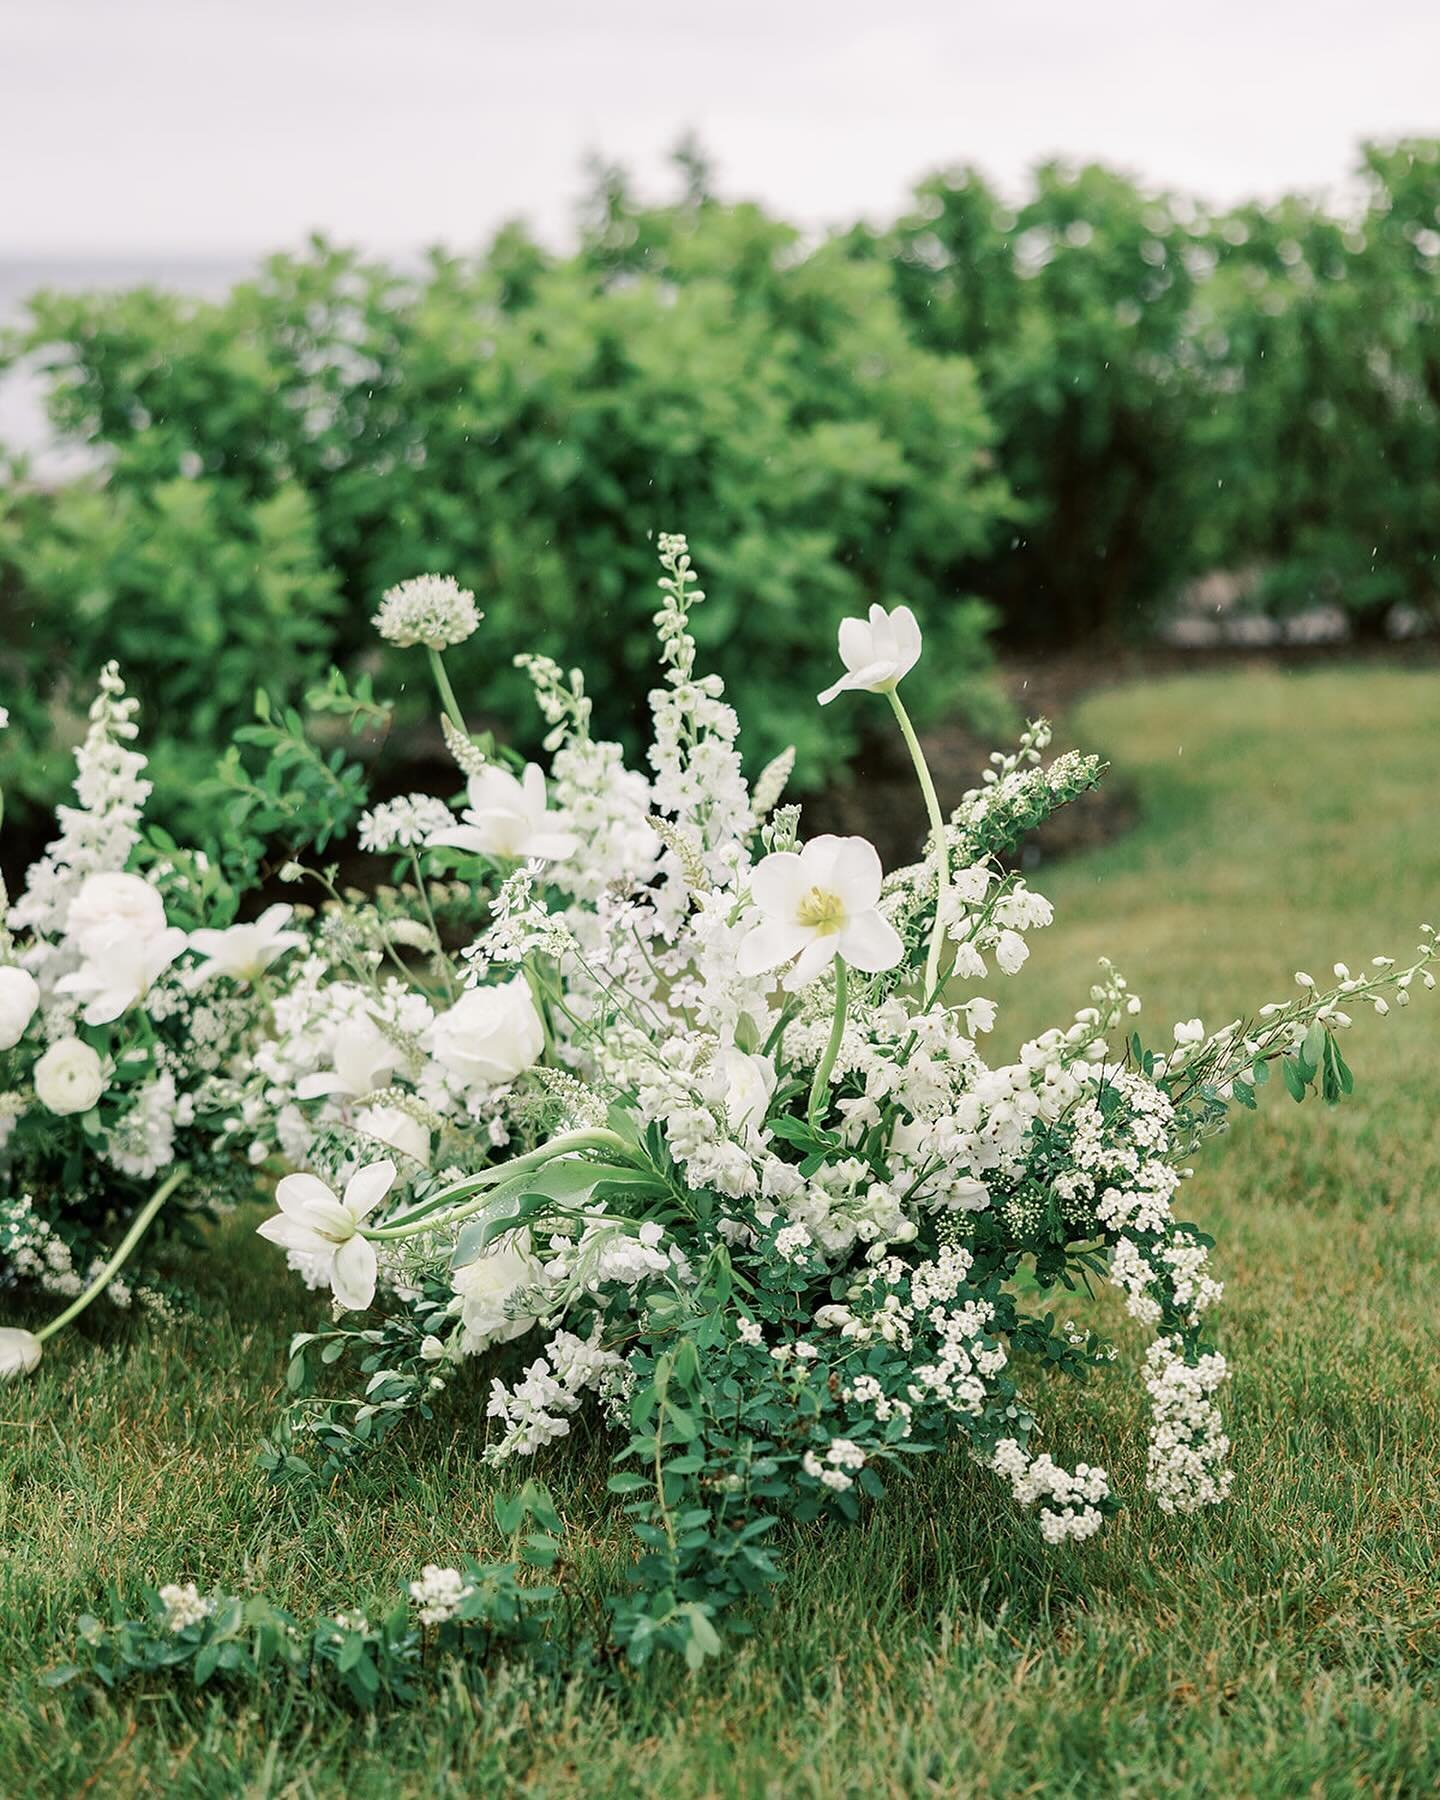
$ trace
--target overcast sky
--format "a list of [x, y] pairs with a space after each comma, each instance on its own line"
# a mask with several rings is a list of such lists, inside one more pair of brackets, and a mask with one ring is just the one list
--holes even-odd
[[293, 243], [312, 227], [382, 250], [476, 243], [501, 219], [523, 213], [554, 239], [568, 230], [586, 152], [622, 159], [654, 183], [669, 145], [692, 126], [714, 154], [725, 194], [760, 197], [807, 224], [892, 211], [921, 172], [948, 162], [973, 159], [1008, 183], [1046, 153], [1096, 156], [1213, 199], [1339, 184], [1361, 136], [1440, 132], [1440, 0], [1205, 0], [1176, 7], [1161, 0], [824, 0], [668, 0], [129, 0], [0, 0], [0, 254], [241, 253]]

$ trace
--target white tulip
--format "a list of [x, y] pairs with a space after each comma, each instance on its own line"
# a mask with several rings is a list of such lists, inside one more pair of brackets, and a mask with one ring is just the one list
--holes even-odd
[[737, 968], [742, 977], [760, 974], [799, 956], [783, 985], [792, 992], [813, 980], [837, 957], [861, 971], [876, 972], [896, 966], [903, 954], [903, 944], [894, 927], [878, 912], [883, 873], [877, 850], [864, 838], [824, 835], [806, 844], [800, 853], [780, 852], [764, 857], [751, 874], [752, 922], [738, 949]]
[[109, 942], [117, 927], [133, 939], [151, 939], [166, 929], [163, 900], [156, 889], [139, 876], [118, 872], [92, 874], [82, 884], [70, 906], [66, 919], [66, 931], [85, 957], [92, 956], [92, 941]]
[[193, 990], [218, 975], [224, 975], [237, 982], [252, 983], [289, 949], [301, 946], [305, 941], [301, 932], [282, 929], [293, 915], [293, 906], [278, 904], [270, 907], [255, 921], [222, 929], [200, 929], [190, 933], [189, 946], [205, 959], [187, 972], [184, 979], [187, 986]]
[[276, 1185], [276, 1200], [282, 1211], [257, 1227], [261, 1236], [307, 1258], [327, 1277], [337, 1301], [350, 1311], [364, 1311], [373, 1301], [377, 1277], [377, 1258], [373, 1244], [358, 1233], [361, 1224], [388, 1193], [396, 1178], [395, 1163], [385, 1160], [364, 1166], [348, 1181], [342, 1198], [312, 1173], [287, 1176]]
[[40, 991], [34, 978], [27, 970], [12, 966], [0, 967], [0, 1050], [7, 1050], [18, 1044], [39, 1005]]
[[510, 1317], [506, 1310], [513, 1296], [543, 1279], [543, 1267], [530, 1253], [529, 1233], [521, 1231], [492, 1246], [488, 1252], [453, 1274], [452, 1285], [460, 1299], [466, 1350], [472, 1354], [496, 1344], [508, 1342], [526, 1333], [536, 1322], [531, 1316]]
[[72, 1036], [54, 1042], [35, 1065], [33, 1079], [37, 1098], [51, 1113], [62, 1116], [87, 1112], [97, 1104], [106, 1087], [106, 1081], [100, 1057], [93, 1048], [78, 1038]]
[[32, 1372], [39, 1364], [43, 1351], [42, 1343], [33, 1333], [20, 1328], [0, 1327], [0, 1380]]
[[57, 991], [73, 994], [85, 1002], [84, 1021], [93, 1026], [112, 1023], [147, 995], [152, 985], [186, 948], [188, 935], [178, 927], [165, 927], [147, 936], [138, 935], [132, 926], [115, 923], [91, 928], [84, 939], [85, 959], [79, 969], [56, 982]]
[[883, 693], [893, 690], [919, 659], [923, 643], [919, 627], [911, 609], [903, 605], [888, 613], [879, 605], [870, 606], [868, 620], [848, 618], [840, 624], [838, 638], [839, 654], [848, 672], [817, 698], [824, 706], [844, 691], [865, 691]]
[[459, 1079], [466, 1088], [507, 1083], [537, 1062], [544, 1051], [544, 1027], [524, 977], [518, 975], [506, 984], [468, 989], [452, 1007], [435, 1018], [421, 1039], [430, 1056], [448, 1073]]
[[556, 814], [546, 811], [546, 785], [542, 771], [535, 764], [527, 764], [521, 780], [495, 764], [488, 764], [468, 782], [468, 806], [462, 815], [463, 824], [432, 834], [427, 841], [431, 846], [449, 846], [502, 859], [522, 861], [532, 858], [559, 860], [572, 856], [579, 845], [576, 835], [561, 828]]

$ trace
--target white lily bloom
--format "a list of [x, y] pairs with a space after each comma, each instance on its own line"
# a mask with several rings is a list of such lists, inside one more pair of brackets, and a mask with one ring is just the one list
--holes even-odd
[[94, 1027], [112, 1022], [146, 997], [152, 985], [187, 947], [188, 934], [178, 927], [166, 927], [149, 936], [138, 935], [130, 925], [114, 923], [88, 932], [84, 941], [85, 960], [78, 969], [56, 983], [58, 991], [73, 994], [85, 1003], [83, 1020]]
[[0, 1379], [31, 1373], [38, 1365], [43, 1352], [42, 1343], [33, 1333], [20, 1328], [0, 1327]]
[[358, 1019], [342, 1026], [337, 1033], [332, 1053], [334, 1067], [327, 1071], [318, 1071], [300, 1078], [295, 1087], [297, 1098], [304, 1099], [331, 1096], [354, 1098], [369, 1094], [386, 1084], [385, 1078], [405, 1061], [401, 1051], [370, 1019]]
[[219, 929], [201, 929], [191, 932], [188, 946], [206, 959], [185, 973], [185, 985], [193, 990], [220, 974], [239, 982], [250, 983], [264, 973], [282, 954], [305, 943], [302, 933], [283, 929], [293, 915], [293, 907], [285, 904], [272, 905], [255, 921]]
[[358, 1228], [391, 1189], [396, 1177], [395, 1163], [385, 1160], [364, 1166], [348, 1181], [342, 1198], [313, 1174], [296, 1174], [283, 1178], [277, 1185], [275, 1197], [281, 1211], [258, 1226], [259, 1236], [314, 1260], [326, 1273], [337, 1301], [350, 1311], [364, 1311], [373, 1301], [377, 1277], [377, 1259], [373, 1244], [359, 1234]]
[[903, 944], [894, 927], [877, 910], [884, 875], [877, 851], [865, 838], [823, 835], [806, 844], [800, 853], [778, 852], [764, 857], [751, 874], [752, 921], [737, 950], [737, 970], [744, 977], [760, 974], [798, 956], [783, 985], [792, 992], [816, 978], [837, 957], [861, 971], [876, 972], [896, 966], [903, 954]]
[[468, 806], [462, 815], [463, 823], [432, 834], [427, 841], [431, 846], [448, 846], [507, 860], [524, 861], [536, 857], [553, 861], [571, 857], [579, 845], [576, 835], [561, 828], [556, 815], [546, 811], [546, 782], [538, 765], [526, 764], [522, 780], [497, 765], [488, 764], [468, 782]]
[[867, 621], [850, 617], [841, 622], [838, 635], [839, 654], [848, 672], [817, 697], [820, 705], [827, 705], [843, 691], [889, 692], [918, 661], [923, 641], [916, 617], [908, 606], [900, 606], [890, 613], [877, 604], [870, 607]]

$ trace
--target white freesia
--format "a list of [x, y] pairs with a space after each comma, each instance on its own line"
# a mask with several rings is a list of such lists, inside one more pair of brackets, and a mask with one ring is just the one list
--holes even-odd
[[531, 1255], [529, 1233], [522, 1231], [509, 1236], [454, 1274], [452, 1284], [461, 1301], [461, 1314], [467, 1352], [472, 1354], [493, 1345], [508, 1342], [526, 1333], [536, 1321], [528, 1316], [511, 1317], [506, 1310], [513, 1296], [543, 1279], [543, 1266]]
[[562, 828], [556, 815], [546, 810], [546, 782], [538, 765], [527, 764], [521, 779], [496, 765], [488, 764], [468, 782], [468, 806], [462, 815], [463, 823], [432, 834], [427, 841], [434, 846], [449, 846], [502, 859], [522, 861], [535, 857], [558, 861], [572, 856], [579, 845], [574, 833]]
[[437, 1016], [427, 1029], [422, 1043], [435, 1062], [467, 1087], [507, 1083], [537, 1062], [545, 1049], [544, 1027], [524, 976], [518, 975], [505, 984], [468, 989], [452, 1007]]
[[293, 907], [285, 904], [272, 905], [253, 922], [233, 925], [223, 929], [201, 929], [191, 932], [188, 945], [205, 959], [186, 973], [185, 984], [193, 989], [221, 974], [241, 983], [252, 983], [288, 950], [301, 946], [305, 940], [301, 932], [284, 929], [293, 915]]
[[890, 613], [877, 604], [870, 607], [868, 619], [848, 618], [840, 623], [838, 638], [839, 654], [848, 672], [818, 696], [819, 704], [826, 705], [844, 691], [886, 692], [892, 690], [917, 662], [922, 648], [921, 632], [911, 608], [902, 605]]
[[137, 936], [131, 927], [117, 923], [89, 930], [84, 943], [85, 960], [78, 969], [57, 982], [57, 989], [84, 1001], [84, 1021], [93, 1026], [111, 1023], [147, 995], [156, 980], [186, 948], [188, 935], [178, 927], [164, 927], [156, 934]]
[[27, 1028], [39, 1003], [40, 991], [37, 983], [29, 971], [13, 966], [0, 967], [0, 1050], [8, 1050], [17, 1044]]
[[403, 1052], [369, 1019], [361, 1018], [344, 1024], [337, 1033], [332, 1051], [333, 1068], [305, 1075], [296, 1083], [295, 1092], [301, 1100], [329, 1096], [354, 1098], [369, 1094], [385, 1084], [385, 1079], [404, 1062]]
[[59, 1040], [51, 1045], [34, 1067], [33, 1078], [37, 1099], [52, 1113], [63, 1116], [89, 1111], [105, 1092], [106, 1082], [101, 1058], [91, 1046], [73, 1036]]
[[260, 1236], [313, 1260], [325, 1272], [337, 1301], [350, 1311], [364, 1311], [372, 1302], [378, 1277], [375, 1247], [358, 1232], [361, 1224], [388, 1193], [396, 1178], [395, 1163], [386, 1160], [363, 1166], [350, 1179], [341, 1198], [314, 1174], [294, 1174], [279, 1181], [275, 1197], [281, 1211], [258, 1226]]
[[157, 890], [139, 876], [120, 872], [103, 872], [90, 875], [82, 884], [70, 906], [66, 919], [66, 932], [86, 958], [93, 954], [92, 946], [108, 944], [121, 932], [136, 940], [150, 940], [166, 930], [166, 921], [163, 901]]
[[884, 875], [877, 851], [865, 838], [824, 835], [811, 840], [800, 853], [778, 852], [764, 857], [751, 873], [752, 922], [738, 949], [737, 969], [742, 976], [754, 976], [799, 957], [783, 984], [792, 992], [813, 980], [837, 957], [861, 971], [878, 972], [895, 966], [903, 955], [903, 944], [894, 927], [877, 910]]
[[0, 1379], [31, 1373], [38, 1365], [44, 1352], [40, 1339], [26, 1329], [0, 1326]]

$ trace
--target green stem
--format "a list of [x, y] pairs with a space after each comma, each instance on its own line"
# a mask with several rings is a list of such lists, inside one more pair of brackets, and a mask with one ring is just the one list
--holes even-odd
[[440, 651], [427, 645], [427, 651], [433, 675], [443, 708], [454, 726], [467, 740], [470, 735], [447, 672]]
[[828, 1095], [830, 1078], [842, 1043], [848, 995], [848, 978], [846, 965], [842, 959], [835, 957], [835, 1010], [830, 1037], [823, 1056], [815, 1071], [808, 1103], [807, 1119], [812, 1130], [818, 1128]]
[[136, 1216], [121, 1243], [97, 1276], [79, 1297], [35, 1334], [37, 1340], [43, 1342], [75, 1319], [108, 1285], [124, 1264], [165, 1202], [190, 1172], [187, 1165], [179, 1165], [166, 1179]]
[[[614, 1152], [627, 1152], [628, 1146], [618, 1134], [599, 1127], [563, 1134], [531, 1152], [467, 1178], [441, 1191], [387, 1226], [361, 1230], [360, 1235], [375, 1242], [401, 1239], [449, 1226], [478, 1211], [485, 1203], [485, 1189], [540, 1167], [562, 1155], [584, 1149], [605, 1149]], [[450, 1211], [443, 1210], [458, 1201]]]
[[889, 688], [887, 695], [919, 780], [929, 819], [937, 870], [935, 918], [932, 929], [926, 965], [924, 997], [927, 1004], [938, 988], [940, 959], [944, 940], [943, 903], [948, 885], [948, 854], [944, 821], [937, 793], [921, 745], [896, 688]]

